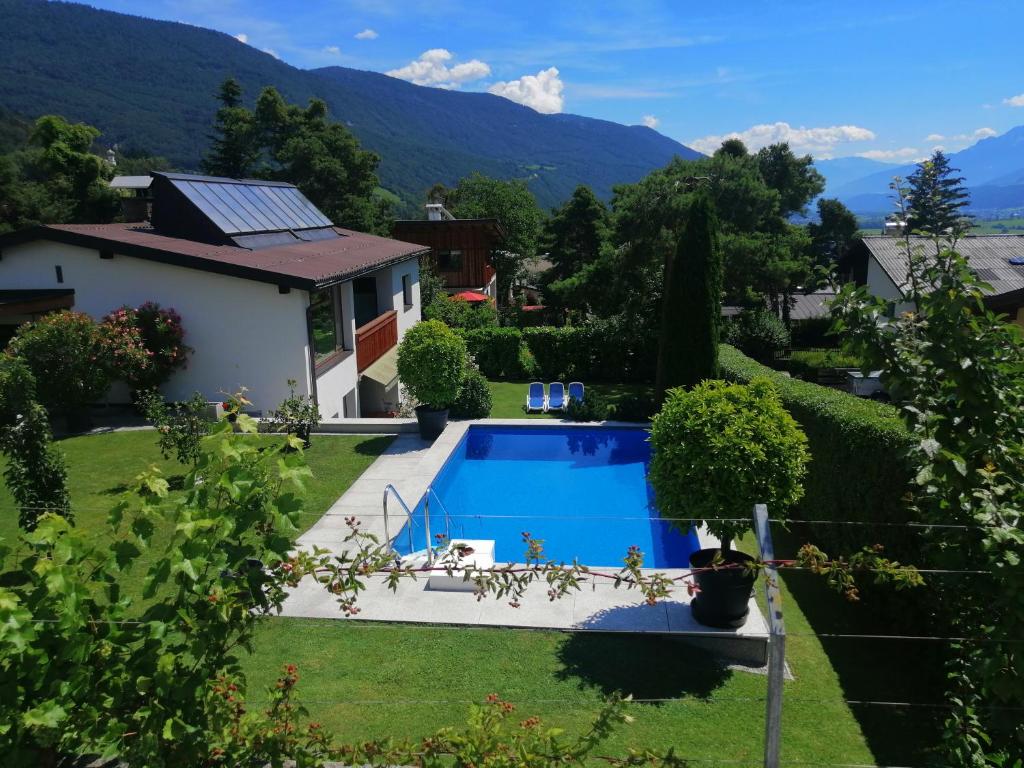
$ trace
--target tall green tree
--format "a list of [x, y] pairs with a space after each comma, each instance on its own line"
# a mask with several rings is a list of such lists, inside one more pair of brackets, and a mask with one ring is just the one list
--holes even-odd
[[492, 258], [497, 274], [499, 303], [506, 305], [512, 285], [522, 271], [524, 262], [536, 253], [540, 227], [543, 215], [533, 195], [522, 180], [500, 180], [475, 173], [462, 179], [448, 194], [447, 207], [458, 218], [496, 218], [505, 230], [506, 238], [497, 250], [493, 252]]
[[691, 387], [704, 380], [717, 378], [722, 284], [721, 255], [718, 246], [718, 224], [709, 195], [702, 191], [693, 195], [673, 258], [669, 261], [666, 270], [656, 384], [656, 398], [659, 403], [664, 401], [667, 390], [680, 386]]
[[587, 185], [579, 185], [566, 203], [555, 209], [544, 225], [540, 241], [541, 250], [546, 251], [553, 266], [549, 272], [550, 281], [561, 280], [575, 274], [588, 264], [596, 261], [609, 236], [609, 214], [607, 208]]
[[202, 165], [207, 173], [232, 177], [250, 176], [293, 183], [337, 225], [357, 230], [386, 234], [390, 226], [390, 206], [385, 196], [378, 193], [379, 181], [375, 171], [381, 159], [376, 154], [362, 149], [358, 141], [344, 125], [329, 119], [326, 102], [313, 98], [306, 107], [287, 103], [276, 89], [269, 87], [260, 92], [254, 111], [241, 105], [241, 88], [231, 79], [223, 84], [219, 97], [222, 105], [217, 114], [211, 148]]
[[0, 232], [40, 223], [105, 223], [111, 221], [118, 211], [118, 198], [106, 183], [113, 174], [112, 166], [90, 150], [99, 133], [96, 128], [82, 123], [72, 124], [60, 116], [48, 115], [36, 120], [26, 143], [21, 149], [0, 158]]
[[824, 190], [825, 184], [824, 178], [814, 167], [811, 155], [797, 157], [786, 142], [766, 146], [759, 150], [756, 157], [760, 172], [765, 184], [779, 194], [779, 215], [786, 218], [796, 213], [802, 213], [810, 201]]
[[856, 238], [859, 228], [856, 217], [839, 199], [829, 198], [820, 198], [817, 203], [818, 221], [809, 223], [807, 228], [816, 265], [827, 267], [836, 263], [843, 253]]
[[938, 149], [931, 158], [919, 164], [916, 170], [907, 179], [909, 190], [907, 226], [911, 232], [920, 232], [938, 237], [948, 234], [958, 238], [971, 227], [970, 219], [963, 210], [969, 203], [969, 194], [964, 185], [964, 177], [955, 175], [960, 170], [951, 167], [948, 157]]

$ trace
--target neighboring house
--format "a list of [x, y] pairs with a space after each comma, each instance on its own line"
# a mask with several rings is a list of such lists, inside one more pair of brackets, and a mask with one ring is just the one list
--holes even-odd
[[0, 236], [0, 322], [10, 327], [44, 312], [71, 306], [98, 319], [117, 307], [152, 300], [181, 313], [187, 344], [193, 348], [186, 368], [174, 374], [163, 390], [169, 399], [185, 399], [197, 390], [211, 401], [244, 386], [257, 411], [273, 409], [288, 395], [288, 379], [297, 380], [297, 391], [315, 398], [323, 418], [359, 416], [395, 410], [400, 397], [396, 371], [396, 344], [420, 316], [418, 258], [426, 251], [422, 246], [337, 228], [292, 185], [154, 172], [149, 192], [152, 199], [152, 222], [93, 225], [46, 225]]
[[835, 297], [835, 292], [830, 290], [822, 290], [806, 294], [796, 294], [791, 297], [791, 304], [789, 314], [790, 322], [797, 323], [829, 317], [829, 304]]
[[496, 290], [496, 275], [491, 256], [505, 238], [504, 230], [496, 219], [456, 219], [440, 203], [426, 205], [428, 220], [398, 220], [394, 222], [392, 233], [399, 240], [420, 244], [429, 248], [429, 258], [444, 281], [449, 294], [472, 290], [495, 298]]
[[[994, 311], [1005, 314], [1018, 325], [1024, 325], [1024, 235], [967, 235], [957, 241], [956, 250], [966, 258], [971, 268], [978, 277], [992, 287], [985, 297], [985, 304]], [[870, 293], [890, 301], [894, 313], [912, 310], [914, 305], [905, 299], [908, 276], [908, 262], [903, 238], [878, 235], [863, 237], [854, 243], [842, 259], [841, 268], [852, 281], [867, 286]], [[931, 240], [914, 236], [911, 240], [912, 247], [935, 248]]]

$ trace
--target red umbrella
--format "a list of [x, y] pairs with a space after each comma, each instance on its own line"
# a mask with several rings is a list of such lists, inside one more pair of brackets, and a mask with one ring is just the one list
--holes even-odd
[[472, 291], [464, 291], [451, 296], [455, 299], [463, 299], [470, 303], [485, 302], [490, 300], [490, 297], [484, 294]]

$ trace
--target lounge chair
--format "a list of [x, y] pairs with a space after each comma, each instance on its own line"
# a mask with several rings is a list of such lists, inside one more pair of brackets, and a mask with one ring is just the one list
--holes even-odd
[[566, 405], [565, 390], [564, 384], [560, 382], [551, 382], [548, 388], [547, 411], [560, 411], [564, 410]]
[[531, 412], [538, 411], [543, 412], [547, 410], [547, 399], [544, 394], [544, 386], [542, 382], [534, 382], [529, 385], [528, 393], [526, 399], [526, 411]]
[[570, 382], [568, 386], [568, 397], [569, 401], [576, 401], [582, 403], [584, 399], [584, 395], [585, 391], [583, 383], [576, 381], [574, 382]]

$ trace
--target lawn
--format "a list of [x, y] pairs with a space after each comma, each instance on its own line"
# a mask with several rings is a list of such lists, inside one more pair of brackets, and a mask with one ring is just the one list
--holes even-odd
[[[678, 755], [758, 764], [762, 750], [765, 677], [724, 667], [707, 654], [667, 638], [479, 628], [410, 626], [318, 620], [271, 618], [259, 630], [253, 655], [246, 660], [253, 702], [260, 702], [284, 663], [297, 663], [301, 674], [300, 696], [313, 718], [324, 722], [341, 740], [422, 736], [443, 726], [464, 724], [467, 706], [494, 691], [518, 705], [515, 721], [535, 713], [552, 725], [582, 728], [607, 694], [620, 690], [640, 699], [681, 699], [669, 702], [640, 702], [630, 705], [636, 722], [621, 727], [604, 750], [619, 754], [626, 746], [675, 747]], [[898, 709], [849, 709], [844, 698], [906, 701], [921, 697], [906, 659], [865, 644], [824, 646], [812, 633], [855, 628], [858, 614], [804, 573], [783, 579], [789, 665], [796, 679], [786, 684], [783, 758], [790, 761], [920, 765], [925, 728]], [[116, 495], [137, 473], [154, 464], [170, 477], [181, 474], [180, 465], [160, 458], [152, 431], [143, 431], [76, 437], [59, 442], [68, 459], [70, 490], [79, 525], [99, 525]], [[308, 510], [323, 512], [390, 442], [388, 437], [314, 436], [308, 459], [316, 477], [309, 483]], [[0, 492], [0, 536], [15, 533], [13, 505], [5, 490]], [[522, 384], [497, 384], [509, 404]]]
[[[524, 381], [516, 382], [488, 380], [488, 384], [492, 395], [492, 406], [491, 417], [504, 419], [521, 418], [562, 418], [560, 413], [526, 413], [524, 408], [529, 382]], [[600, 393], [613, 403], [623, 396], [636, 395], [650, 395], [652, 391], [651, 385], [637, 384], [621, 384], [595, 383], [586, 385], [586, 389]]]

